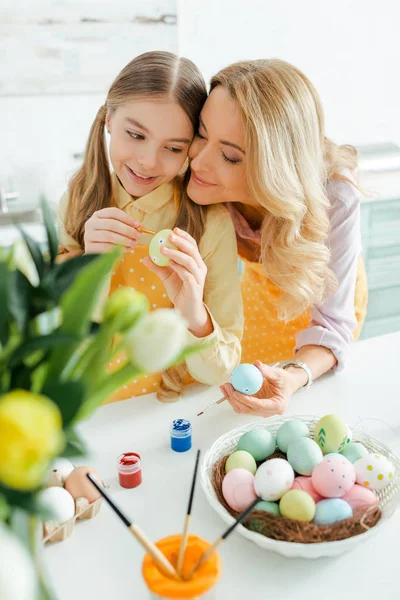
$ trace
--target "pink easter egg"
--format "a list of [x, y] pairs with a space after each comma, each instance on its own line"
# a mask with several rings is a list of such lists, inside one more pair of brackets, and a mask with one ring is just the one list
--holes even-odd
[[364, 508], [366, 509], [374, 505], [380, 503], [378, 499], [372, 491], [365, 487], [359, 484], [355, 484], [348, 493], [341, 498], [346, 501], [352, 507], [353, 511]]
[[323, 499], [322, 496], [317, 493], [312, 483], [311, 477], [307, 476], [299, 476], [295, 478], [295, 479], [291, 489], [299, 489], [308, 492], [312, 497], [316, 503]]
[[237, 468], [230, 470], [225, 476], [222, 485], [222, 492], [225, 500], [230, 507], [237, 512], [241, 512], [246, 508], [257, 498], [254, 487], [255, 476], [246, 469]]
[[315, 491], [325, 498], [333, 498], [342, 497], [350, 491], [355, 482], [355, 470], [354, 466], [349, 460], [344, 457], [337, 456], [333, 456], [324, 460], [314, 468], [311, 478]]

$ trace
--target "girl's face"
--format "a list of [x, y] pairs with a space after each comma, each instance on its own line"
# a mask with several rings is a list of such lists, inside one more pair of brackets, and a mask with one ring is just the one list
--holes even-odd
[[246, 204], [253, 204], [249, 192], [246, 177], [245, 128], [240, 114], [235, 102], [223, 86], [217, 86], [210, 94], [201, 112], [199, 129], [190, 148], [189, 155], [192, 172], [188, 187], [188, 195], [196, 204], [205, 205], [227, 202], [240, 202]]
[[116, 174], [127, 192], [134, 197], [140, 197], [152, 191], [161, 185], [170, 181], [181, 171], [188, 154], [188, 149], [194, 133], [190, 121], [181, 107], [176, 102], [154, 99], [142, 99], [137, 101], [131, 101], [120, 106], [110, 115], [106, 119], [106, 124], [110, 134], [110, 159]]

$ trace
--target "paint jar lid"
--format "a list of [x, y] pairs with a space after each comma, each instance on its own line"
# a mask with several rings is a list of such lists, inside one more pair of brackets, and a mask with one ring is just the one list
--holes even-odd
[[141, 462], [141, 458], [139, 454], [132, 452], [128, 452], [120, 455], [117, 460], [117, 468], [119, 472], [127, 474], [132, 474], [137, 472], [141, 470], [142, 466]]
[[185, 438], [191, 436], [192, 432], [192, 426], [190, 422], [184, 419], [177, 419], [173, 421], [170, 429], [170, 433], [171, 437], [180, 438]]

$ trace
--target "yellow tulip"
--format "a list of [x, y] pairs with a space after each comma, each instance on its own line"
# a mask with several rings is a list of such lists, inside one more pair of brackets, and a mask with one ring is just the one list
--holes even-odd
[[51, 460], [61, 452], [65, 444], [65, 440], [62, 428], [62, 418], [59, 409], [49, 398], [23, 390], [15, 390], [0, 397], [0, 482], [11, 488], [23, 491], [28, 491], [36, 488], [41, 485], [47, 473]]

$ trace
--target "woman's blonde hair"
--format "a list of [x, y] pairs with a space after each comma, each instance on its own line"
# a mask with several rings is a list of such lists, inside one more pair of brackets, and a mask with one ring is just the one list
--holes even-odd
[[342, 179], [350, 181], [343, 172], [344, 168], [354, 170], [357, 165], [357, 152], [352, 146], [337, 146], [325, 137], [323, 108], [315, 88], [302, 72], [285, 61], [270, 59], [235, 63], [220, 71], [211, 79], [211, 90], [220, 85], [224, 86], [236, 102], [244, 120], [246, 133], [247, 177], [251, 197], [261, 205], [264, 215], [261, 228], [261, 257], [264, 268], [272, 282], [277, 285], [281, 292], [277, 308], [279, 317], [287, 321], [299, 315], [311, 306], [323, 301], [327, 293], [337, 285], [336, 279], [329, 267], [330, 251], [326, 244], [329, 230], [329, 202], [326, 189], [329, 179]]
[[[105, 125], [107, 115], [111, 115], [120, 106], [134, 99], [149, 98], [167, 99], [177, 102], [188, 118], [195, 132], [197, 128], [199, 115], [207, 96], [206, 85], [198, 68], [189, 60], [168, 52], [155, 51], [142, 54], [131, 61], [118, 75], [110, 88], [104, 105], [100, 108], [92, 125], [86, 147], [82, 166], [71, 180], [69, 187], [69, 199], [65, 222], [67, 232], [84, 248], [84, 240], [85, 224], [89, 215], [112, 204], [112, 182], [105, 137]], [[188, 198], [186, 191], [186, 185], [190, 175], [188, 170], [182, 178], [175, 178], [174, 187], [177, 213], [175, 225], [188, 232], [199, 242], [204, 230], [206, 212], [207, 208], [197, 205]], [[159, 391], [160, 399], [179, 395], [182, 388], [185, 370], [182, 366], [163, 373], [163, 382]]]

